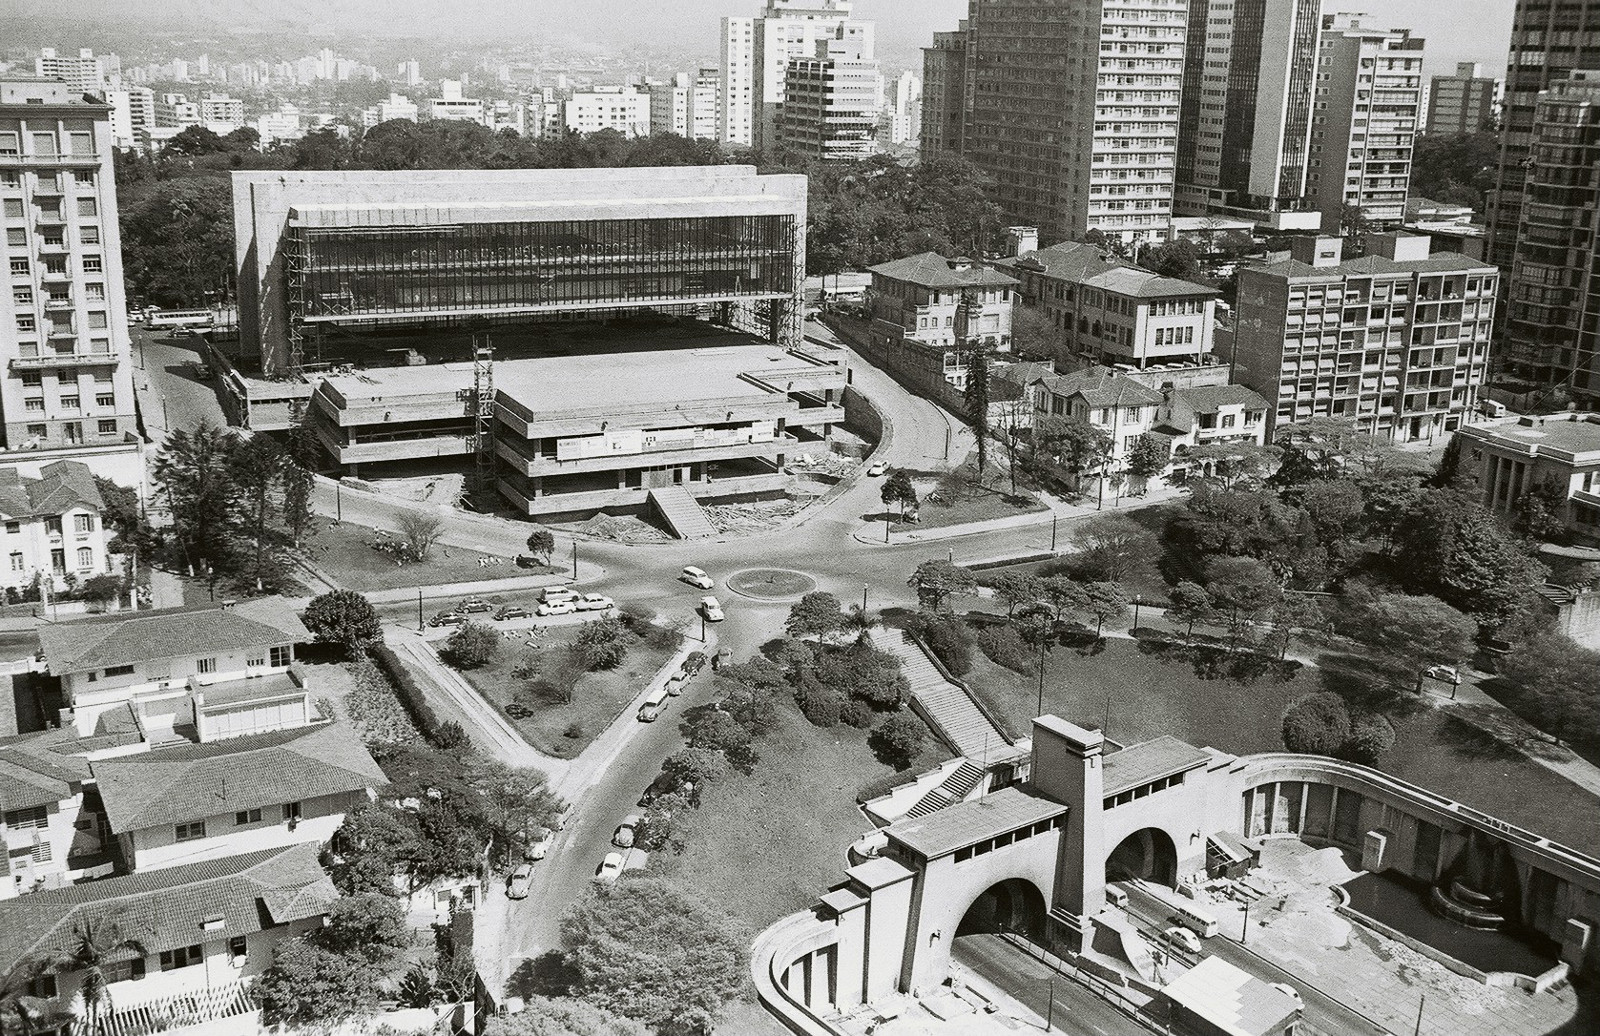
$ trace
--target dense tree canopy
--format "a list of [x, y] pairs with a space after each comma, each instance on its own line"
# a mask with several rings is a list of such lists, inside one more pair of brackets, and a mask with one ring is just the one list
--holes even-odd
[[1485, 132], [1461, 135], [1425, 133], [1416, 138], [1412, 155], [1411, 194], [1444, 203], [1469, 206], [1483, 213], [1486, 191], [1492, 188], [1498, 161], [1500, 142], [1497, 133]]

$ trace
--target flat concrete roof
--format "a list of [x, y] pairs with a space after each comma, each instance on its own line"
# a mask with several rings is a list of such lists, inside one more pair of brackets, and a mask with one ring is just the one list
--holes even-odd
[[885, 829], [887, 835], [928, 859], [936, 858], [999, 835], [1065, 814], [1070, 808], [1032, 789], [1013, 786], [1001, 789], [974, 801], [959, 803], [922, 817], [899, 820]]
[[1196, 768], [1210, 761], [1211, 754], [1168, 735], [1163, 735], [1157, 738], [1130, 746], [1120, 751], [1105, 756], [1103, 763], [1103, 794], [1110, 796], [1162, 778]]
[[[676, 350], [655, 350], [495, 361], [493, 372], [496, 393], [536, 413], [552, 413], [604, 406], [618, 412], [631, 407], [657, 408], [679, 402], [740, 397], [765, 398], [772, 392], [741, 376], [746, 373], [780, 382], [788, 372], [809, 377], [827, 369], [799, 359], [772, 345], [732, 345]], [[387, 400], [447, 395], [472, 386], [472, 363], [455, 363], [371, 369], [325, 377], [328, 385], [354, 404], [375, 397]]]
[[1574, 461], [1580, 459], [1600, 461], [1600, 418], [1595, 415], [1580, 415], [1574, 420], [1561, 415], [1547, 418], [1524, 418], [1522, 423], [1491, 426], [1468, 426], [1462, 430], [1468, 437], [1530, 456], [1537, 454], [1557, 456]]
[[1259, 1036], [1280, 1031], [1285, 1023], [1300, 1011], [1300, 1006], [1285, 993], [1218, 957], [1208, 956], [1164, 987], [1163, 992], [1169, 999], [1216, 1026], [1218, 1031], [1233, 1036]]

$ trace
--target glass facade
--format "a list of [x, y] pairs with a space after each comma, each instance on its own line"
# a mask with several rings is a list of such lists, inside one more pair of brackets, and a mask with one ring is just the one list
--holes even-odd
[[423, 318], [456, 314], [558, 311], [569, 309], [691, 304], [698, 300], [787, 298], [795, 295], [797, 229], [792, 215], [488, 223], [353, 228], [291, 227], [289, 247], [289, 310], [293, 323], [389, 318]]

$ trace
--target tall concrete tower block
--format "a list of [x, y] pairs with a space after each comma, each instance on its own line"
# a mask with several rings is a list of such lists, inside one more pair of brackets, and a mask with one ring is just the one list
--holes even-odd
[[1103, 804], [1102, 733], [1084, 728], [1053, 715], [1036, 717], [1033, 728], [1032, 780], [1038, 791], [1070, 807], [1058, 861], [1051, 910], [1052, 919], [1061, 926], [1062, 934], [1079, 951], [1093, 942], [1093, 917], [1101, 912], [1105, 903], [1105, 884], [1102, 810]]

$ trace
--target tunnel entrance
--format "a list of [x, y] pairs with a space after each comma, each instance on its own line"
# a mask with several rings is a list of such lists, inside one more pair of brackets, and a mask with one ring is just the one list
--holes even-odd
[[1175, 887], [1177, 876], [1177, 851], [1172, 839], [1164, 832], [1155, 828], [1146, 828], [1135, 832], [1122, 840], [1106, 859], [1105, 872], [1108, 881], [1143, 879]]
[[1047, 911], [1044, 896], [1032, 882], [1019, 878], [1011, 878], [993, 885], [975, 900], [964, 915], [956, 932], [956, 936], [1002, 932], [1015, 932], [1036, 940], [1043, 936]]

